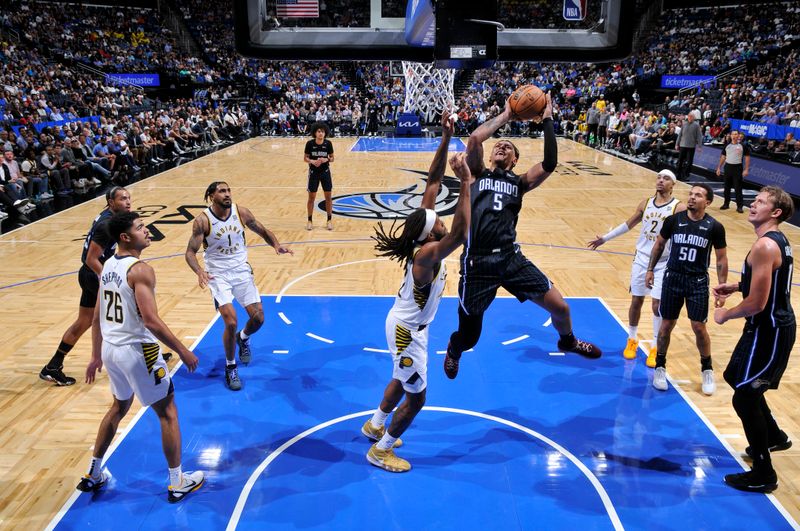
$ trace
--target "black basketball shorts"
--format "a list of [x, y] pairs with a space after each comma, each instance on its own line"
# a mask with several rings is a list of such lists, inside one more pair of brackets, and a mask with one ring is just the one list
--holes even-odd
[[332, 192], [332, 179], [330, 169], [322, 172], [315, 172], [309, 169], [308, 184], [307, 191], [313, 193], [317, 193], [320, 183], [324, 192]]
[[89, 267], [84, 264], [80, 269], [78, 275], [79, 284], [82, 291], [79, 306], [87, 308], [95, 308], [97, 302], [99, 287], [99, 280], [97, 275]]
[[659, 310], [661, 317], [667, 320], [677, 320], [685, 300], [689, 319], [693, 321], [706, 322], [709, 308], [709, 284], [708, 275], [701, 275], [695, 276], [682, 274], [667, 270], [664, 274]]
[[538, 298], [544, 296], [552, 286], [551, 280], [521, 253], [518, 246], [507, 251], [480, 255], [465, 253], [461, 260], [461, 274], [459, 284], [459, 297], [462, 308], [470, 315], [479, 315], [484, 313], [496, 296], [497, 289], [501, 286], [511, 293], [521, 302]]
[[746, 325], [741, 337], [734, 350], [727, 367], [724, 372], [724, 379], [732, 388], [736, 389], [746, 386], [750, 386], [755, 390], [777, 389], [781, 378], [787, 366], [789, 357], [795, 341], [796, 325], [780, 327], [765, 326], [755, 327], [751, 325]]

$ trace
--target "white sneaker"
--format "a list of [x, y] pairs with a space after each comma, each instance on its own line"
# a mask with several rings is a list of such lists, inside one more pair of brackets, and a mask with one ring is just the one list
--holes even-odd
[[79, 180], [78, 178], [77, 184], [76, 182], [78, 188], [84, 188], [86, 185], [86, 181], [84, 178], [80, 178]]
[[186, 495], [200, 488], [204, 482], [204, 473], [201, 471], [196, 471], [192, 472], [182, 472], [181, 485], [177, 487], [169, 486], [168, 489], [168, 501], [171, 503], [175, 503], [184, 499]]
[[93, 177], [91, 181], [92, 184], [95, 185], [101, 185], [102, 183], [102, 181], [101, 181], [95, 177]]
[[702, 392], [706, 395], [710, 396], [715, 392], [716, 388], [714, 373], [712, 369], [702, 371]]
[[657, 367], [654, 372], [653, 383], [653, 387], [661, 391], [666, 391], [668, 388], [668, 384], [666, 376], [666, 367]]

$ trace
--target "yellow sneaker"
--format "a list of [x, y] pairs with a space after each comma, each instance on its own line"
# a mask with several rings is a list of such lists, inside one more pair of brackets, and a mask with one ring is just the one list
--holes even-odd
[[388, 471], [398, 473], [410, 471], [411, 467], [410, 462], [398, 457], [394, 454], [393, 449], [383, 450], [378, 449], [374, 443], [366, 455], [367, 460], [373, 465]]
[[656, 366], [656, 362], [657, 350], [656, 346], [652, 346], [649, 351], [648, 356], [646, 362], [646, 366], [650, 368], [654, 368]]
[[637, 355], [638, 347], [639, 343], [638, 339], [628, 338], [626, 346], [623, 352], [624, 359], [635, 359]]
[[[370, 420], [367, 420], [363, 426], [361, 430], [362, 434], [372, 441], [375, 442], [379, 441], [385, 433], [385, 426], [381, 426], [380, 428], [374, 428]], [[399, 437], [395, 442], [393, 446], [394, 448], [401, 447], [403, 443]]]

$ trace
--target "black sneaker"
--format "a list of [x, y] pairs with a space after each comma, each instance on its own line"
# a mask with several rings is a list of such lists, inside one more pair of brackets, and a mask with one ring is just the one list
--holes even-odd
[[459, 369], [459, 359], [450, 356], [451, 348], [450, 343], [448, 343], [447, 352], [444, 361], [444, 371], [446, 375], [449, 379], [454, 379], [457, 377]]
[[725, 476], [724, 480], [727, 485], [738, 490], [753, 492], [768, 493], [774, 491], [777, 487], [777, 476], [774, 470], [767, 473], [758, 473], [751, 470], [746, 472], [734, 474], [729, 474]]
[[76, 383], [76, 379], [65, 375], [62, 370], [63, 366], [53, 369], [46, 366], [39, 372], [39, 378], [43, 380], [55, 383], [58, 386], [70, 386]]
[[720, 208], [720, 210], [726, 210], [730, 208], [731, 207], [727, 204], [723, 204]]
[[560, 351], [576, 353], [586, 358], [593, 359], [601, 358], [602, 352], [598, 347], [593, 344], [576, 338], [574, 343], [572, 346], [568, 346], [561, 340], [559, 340], [557, 346]]
[[237, 391], [242, 389], [242, 383], [238, 375], [238, 371], [236, 365], [226, 366], [225, 373], [225, 384], [230, 390]]
[[76, 487], [77, 490], [84, 492], [95, 492], [102, 488], [108, 481], [110, 477], [106, 471], [102, 471], [100, 479], [93, 478], [88, 474], [84, 476]]
[[[771, 453], [773, 452], [786, 450], [792, 447], [792, 441], [788, 438], [783, 442], [768, 446]], [[752, 451], [749, 445], [745, 450], [745, 454], [750, 458], [753, 459]]]
[[236, 332], [236, 341], [239, 348], [239, 358], [240, 362], [246, 365], [250, 363], [252, 354], [249, 343], [249, 337], [246, 341], [241, 338], [240, 332]]

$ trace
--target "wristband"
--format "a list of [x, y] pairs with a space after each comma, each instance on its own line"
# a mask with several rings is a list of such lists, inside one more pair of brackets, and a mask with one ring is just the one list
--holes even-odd
[[627, 223], [623, 223], [618, 226], [610, 231], [602, 237], [603, 241], [606, 242], [621, 235], [626, 233], [630, 230]]

